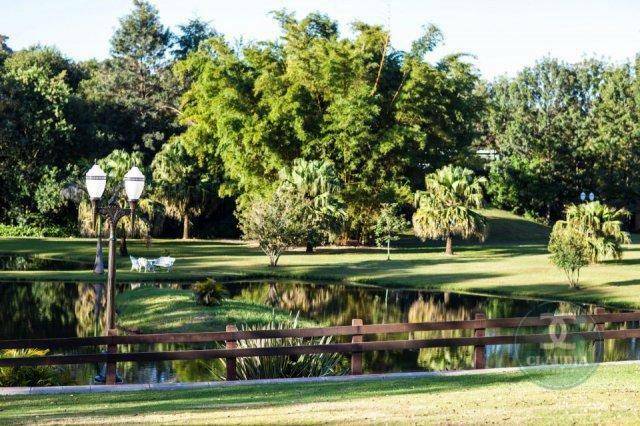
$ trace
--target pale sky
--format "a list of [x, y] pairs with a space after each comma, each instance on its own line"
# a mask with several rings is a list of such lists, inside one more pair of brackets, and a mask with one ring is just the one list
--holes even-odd
[[[348, 24], [356, 20], [386, 25], [391, 29], [393, 47], [406, 50], [419, 34], [424, 24], [432, 23], [440, 27], [445, 37], [444, 44], [434, 53], [436, 57], [455, 52], [465, 52], [475, 55], [471, 60], [488, 80], [505, 73], [511, 75], [548, 54], [570, 62], [578, 61], [588, 55], [619, 62], [633, 58], [640, 50], [640, 0], [419, 0], [339, 0], [333, 1], [311, 0], [226, 0], [153, 0], [165, 25], [173, 27], [195, 16], [205, 19], [231, 40], [242, 38], [247, 40], [276, 39], [279, 33], [277, 26], [268, 14], [270, 10], [286, 8], [301, 17], [312, 11], [322, 11], [340, 22], [341, 30], [348, 35]], [[55, 45], [66, 55], [78, 60], [108, 57], [109, 40], [121, 17], [131, 10], [131, 0], [0, 0], [0, 33], [9, 36], [9, 46], [18, 49], [36, 44]]]

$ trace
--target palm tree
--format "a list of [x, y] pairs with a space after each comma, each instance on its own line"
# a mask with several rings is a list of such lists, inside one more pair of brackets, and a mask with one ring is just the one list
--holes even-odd
[[617, 209], [603, 204], [597, 201], [576, 205], [570, 205], [566, 210], [566, 220], [557, 222], [554, 228], [565, 229], [569, 228], [578, 232], [584, 237], [587, 243], [589, 260], [596, 263], [607, 258], [619, 259], [622, 255], [622, 245], [630, 242], [629, 233], [622, 231], [622, 220], [628, 217], [629, 213], [624, 209]]
[[152, 164], [153, 178], [155, 186], [154, 195], [156, 199], [166, 206], [166, 214], [183, 222], [183, 239], [189, 239], [190, 220], [193, 216], [200, 214], [205, 202], [212, 197], [213, 187], [212, 183], [208, 181], [207, 176], [198, 166], [195, 158], [190, 156], [179, 139], [174, 139], [163, 146], [161, 150], [155, 157]]
[[425, 181], [427, 188], [423, 191], [418, 191], [415, 198], [418, 209], [413, 217], [413, 224], [416, 235], [422, 239], [443, 239], [447, 242], [445, 252], [448, 256], [453, 254], [452, 239], [455, 234], [464, 238], [477, 237], [483, 242], [488, 231], [486, 218], [472, 209], [481, 208], [483, 204], [483, 184], [487, 181], [483, 178], [475, 178], [473, 172], [469, 169], [448, 165], [426, 176]]
[[294, 191], [306, 200], [305, 216], [308, 227], [306, 242], [306, 249], [308, 253], [313, 252], [313, 248], [322, 242], [330, 232], [337, 230], [344, 219], [345, 215], [339, 194], [342, 186], [332, 163], [328, 161], [308, 160], [299, 158], [294, 160], [291, 170], [285, 169], [280, 176], [284, 188]]

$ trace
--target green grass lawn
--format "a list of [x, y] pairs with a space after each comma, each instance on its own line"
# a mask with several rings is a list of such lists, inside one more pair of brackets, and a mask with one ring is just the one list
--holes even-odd
[[[129, 250], [134, 256], [156, 257], [167, 251], [177, 258], [175, 272], [150, 274], [130, 272], [129, 258], [118, 258], [118, 280], [134, 282], [163, 280], [167, 281], [192, 280], [207, 276], [225, 279], [276, 277], [319, 280], [339, 280], [396, 287], [448, 290], [519, 297], [531, 297], [599, 303], [612, 306], [640, 308], [640, 244], [638, 239], [625, 248], [624, 259], [584, 268], [581, 290], [569, 289], [563, 273], [550, 264], [546, 247], [548, 229], [532, 222], [501, 211], [489, 210], [488, 214], [492, 231], [491, 237], [485, 244], [467, 243], [455, 245], [456, 255], [449, 257], [442, 255], [442, 248], [432, 244], [424, 245], [411, 238], [402, 241], [399, 248], [393, 251], [391, 261], [385, 261], [384, 250], [369, 248], [324, 248], [311, 255], [299, 250], [283, 255], [278, 268], [270, 268], [266, 258], [258, 249], [240, 242], [224, 241], [196, 241], [155, 240], [149, 250], [139, 241], [129, 241]], [[54, 258], [92, 261], [96, 243], [89, 239], [35, 239], [5, 238], [0, 241], [0, 253], [22, 253]], [[106, 279], [83, 271], [0, 271], [0, 280], [52, 280], [85, 281]]]
[[[168, 288], [142, 287], [137, 289], [122, 293], [117, 296], [118, 318], [118, 326], [126, 330], [148, 333], [179, 332], [193, 332], [219, 330], [224, 330], [226, 324], [265, 325], [271, 321], [282, 322], [293, 319], [290, 314], [280, 310], [275, 310], [270, 307], [245, 301], [224, 299], [219, 305], [209, 307], [196, 305], [192, 291]], [[300, 326], [311, 326], [318, 325], [309, 321], [300, 319]]]
[[[153, 423], [202, 424], [284, 424], [407, 423], [453, 424], [468, 423], [547, 424], [636, 424], [640, 414], [640, 368], [637, 364], [636, 365], [600, 366], [588, 380], [574, 388], [562, 390], [551, 390], [537, 386], [530, 377], [519, 372], [450, 377], [436, 377], [387, 381], [236, 386], [210, 389], [179, 391], [148, 391], [125, 393], [24, 396], [0, 397], [0, 422], [7, 424], [127, 424]], [[535, 372], [536, 380], [553, 373], [561, 381], [574, 372], [561, 373]]]

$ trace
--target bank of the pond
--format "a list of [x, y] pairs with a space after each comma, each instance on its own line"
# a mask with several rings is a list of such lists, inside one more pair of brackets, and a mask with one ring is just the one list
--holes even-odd
[[237, 424], [382, 423], [407, 423], [452, 424], [486, 422], [497, 422], [511, 424], [635, 424], [640, 413], [639, 365], [602, 365], [587, 381], [569, 389], [553, 390], [538, 386], [535, 382], [552, 379], [563, 380], [574, 371], [561, 373], [541, 371], [535, 375], [516, 372], [384, 381], [266, 384], [250, 386], [219, 387], [210, 389], [97, 394], [9, 396], [0, 398], [0, 422], [11, 424], [123, 424], [128, 423]]
[[[195, 332], [217, 330], [223, 330], [227, 324], [255, 326], [263, 326], [273, 321], [277, 323], [293, 320], [292, 315], [286, 311], [260, 304], [242, 300], [223, 299], [217, 306], [204, 306], [196, 304], [192, 290], [151, 287], [141, 287], [118, 294], [116, 304], [118, 311], [118, 326], [126, 330], [147, 333], [180, 332]], [[318, 324], [301, 318], [298, 323], [302, 326], [313, 326]]]
[[[446, 258], [437, 247], [408, 247], [395, 250], [390, 261], [386, 261], [383, 251], [367, 248], [328, 248], [311, 255], [298, 251], [285, 254], [277, 268], [268, 268], [266, 258], [258, 249], [239, 242], [217, 241], [195, 241], [155, 240], [149, 250], [141, 241], [129, 241], [129, 250], [135, 256], [156, 257], [168, 252], [177, 259], [174, 273], [131, 273], [128, 258], [118, 258], [118, 281], [123, 282], [193, 281], [210, 275], [221, 280], [252, 278], [289, 278], [322, 281], [346, 281], [400, 288], [415, 288], [549, 299], [601, 304], [615, 307], [640, 308], [640, 280], [637, 275], [640, 262], [640, 245], [637, 239], [625, 249], [624, 259], [587, 267], [582, 271], [582, 289], [576, 290], [568, 287], [563, 273], [551, 264], [544, 244], [459, 245], [456, 256]], [[86, 239], [1, 239], [0, 251], [72, 260], [91, 261], [95, 248], [93, 241]], [[0, 271], [0, 281], [32, 280], [37, 281], [102, 281], [106, 278], [87, 271]]]

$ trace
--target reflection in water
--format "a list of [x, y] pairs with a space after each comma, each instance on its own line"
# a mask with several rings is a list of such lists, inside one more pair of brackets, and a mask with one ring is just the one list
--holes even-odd
[[[325, 285], [294, 282], [265, 281], [228, 283], [227, 287], [232, 298], [264, 304], [295, 313], [323, 325], [349, 325], [353, 318], [361, 318], [365, 324], [381, 323], [443, 321], [471, 319], [476, 311], [483, 311], [488, 318], [521, 317], [534, 309], [541, 302], [435, 292], [377, 288], [336, 284]], [[102, 335], [105, 297], [102, 284], [82, 283], [0, 283], [0, 339], [51, 337], [93, 336]], [[365, 353], [365, 367], [366, 372], [461, 369], [472, 368], [472, 347], [456, 348], [432, 348], [415, 351]], [[211, 376], [202, 363], [191, 361], [150, 363], [121, 363], [119, 367], [125, 383], [210, 380]], [[486, 348], [487, 367], [515, 366], [516, 357], [539, 353], [539, 345], [511, 345], [490, 346]], [[603, 359], [608, 361], [640, 358], [640, 350], [635, 339], [605, 341]], [[384, 339], [417, 339], [471, 336], [472, 330], [437, 331], [381, 336], [367, 336], [369, 340]], [[88, 383], [96, 373], [98, 366], [85, 366], [74, 369], [78, 383]], [[576, 305], [559, 302], [551, 304], [549, 309], [557, 313], [575, 313]], [[595, 349], [591, 343], [575, 348], [588, 361], [595, 360]], [[193, 345], [155, 345], [155, 350], [196, 349], [213, 346]], [[134, 345], [119, 347], [124, 352], [154, 350], [152, 346]], [[514, 334], [514, 329], [497, 330], [487, 330], [487, 335]], [[155, 284], [122, 284], [117, 287], [119, 292], [146, 285]], [[158, 285], [188, 290], [189, 284], [175, 283]], [[608, 326], [636, 328], [637, 323]], [[526, 332], [546, 332], [543, 328]], [[594, 307], [584, 306], [591, 314]], [[96, 349], [82, 348], [87, 351]]]
[[91, 270], [94, 265], [88, 263], [53, 259], [48, 259], [24, 255], [12, 254], [0, 254], [0, 270], [26, 271], [45, 270]]

